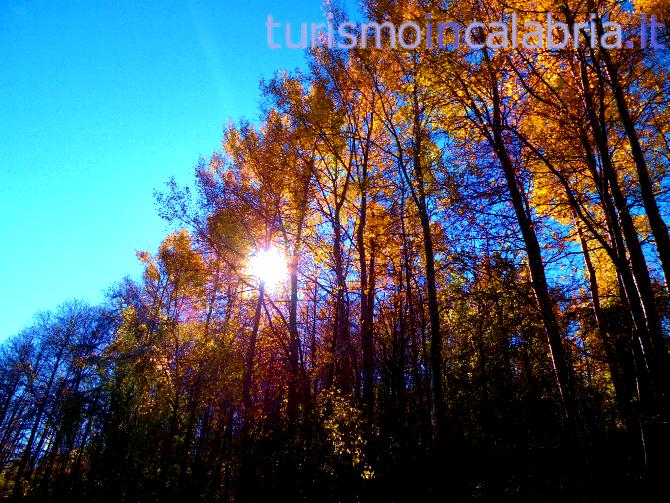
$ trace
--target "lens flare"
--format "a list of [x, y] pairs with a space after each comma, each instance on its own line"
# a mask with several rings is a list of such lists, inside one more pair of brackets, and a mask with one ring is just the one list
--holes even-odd
[[268, 248], [257, 252], [249, 258], [248, 273], [252, 276], [256, 277], [264, 283], [266, 288], [272, 290], [279, 286], [287, 276], [288, 271], [285, 258], [276, 248]]

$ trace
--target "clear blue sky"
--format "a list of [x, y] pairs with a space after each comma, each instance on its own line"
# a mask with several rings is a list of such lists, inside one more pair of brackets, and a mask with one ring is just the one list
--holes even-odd
[[182, 183], [190, 183], [198, 156], [208, 155], [219, 146], [222, 129], [228, 118], [258, 117], [259, 79], [281, 68], [293, 68], [303, 63], [303, 53], [293, 50], [274, 50], [267, 48], [265, 22], [267, 14], [290, 22], [322, 20], [321, 0], [240, 0], [236, 1], [184, 0], [0, 0], [0, 268], [0, 340], [16, 333], [39, 309], [51, 309], [72, 297], [98, 303], [107, 287], [125, 275], [140, 276], [134, 250], [155, 250], [167, 229], [156, 213], [152, 192], [173, 175]]

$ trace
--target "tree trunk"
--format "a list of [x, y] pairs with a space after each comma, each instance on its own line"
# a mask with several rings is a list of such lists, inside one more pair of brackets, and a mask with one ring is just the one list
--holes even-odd
[[[638, 181], [643, 203], [655, 241], [666, 281], [666, 284], [670, 284], [670, 239], [667, 226], [661, 215], [654, 193], [653, 187], [648, 168], [623, 89], [619, 80], [618, 69], [613, 62], [609, 50], [602, 49], [600, 53], [604, 61], [609, 79], [607, 80], [612, 88], [618, 112], [629, 142], [636, 169]], [[602, 35], [602, 24], [598, 22], [599, 35]]]
[[522, 235], [527, 255], [532, 286], [536, 301], [542, 317], [551, 360], [555, 376], [557, 389], [563, 406], [563, 412], [569, 424], [575, 424], [577, 411], [574, 395], [574, 386], [571, 369], [569, 368], [554, 310], [554, 305], [549, 293], [539, 242], [519, 188], [517, 176], [502, 134], [502, 118], [497, 83], [492, 82], [493, 104], [492, 145], [501, 164], [515, 213]]
[[[422, 148], [422, 133], [417, 114], [414, 126], [414, 140], [413, 165], [418, 195], [416, 201], [420, 219], [423, 238], [425, 263], [426, 267], [426, 282], [430, 327], [430, 353], [431, 375], [432, 414], [435, 444], [441, 447], [445, 439], [446, 429], [446, 411], [443, 385], [442, 336], [440, 327], [439, 306], [437, 295], [436, 276], [432, 231], [430, 227], [430, 217], [428, 213], [423, 168], [421, 160]], [[418, 109], [417, 98], [415, 93], [415, 109]]]
[[264, 294], [264, 283], [261, 279], [259, 286], [258, 293], [258, 297], [256, 305], [252, 325], [252, 329], [249, 338], [245, 360], [245, 367], [243, 379], [242, 395], [245, 417], [245, 425], [252, 409], [251, 388], [253, 381], [253, 370], [255, 358], [256, 347]]

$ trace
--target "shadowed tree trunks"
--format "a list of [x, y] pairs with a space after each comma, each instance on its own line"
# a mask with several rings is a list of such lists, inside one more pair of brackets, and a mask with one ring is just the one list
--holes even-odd
[[258, 295], [252, 323], [252, 328], [249, 337], [245, 359], [245, 368], [243, 378], [242, 395], [246, 418], [245, 422], [248, 420], [252, 410], [251, 389], [253, 381], [253, 371], [255, 359], [257, 340], [262, 309], [265, 285], [263, 280], [260, 280], [258, 291]]

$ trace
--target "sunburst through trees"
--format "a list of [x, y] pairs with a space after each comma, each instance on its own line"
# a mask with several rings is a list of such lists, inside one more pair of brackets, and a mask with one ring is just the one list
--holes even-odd
[[[608, 49], [580, 45], [559, 50], [485, 49], [310, 49], [308, 72], [282, 73], [263, 83], [263, 112], [259, 122], [228, 124], [220, 150], [198, 164], [194, 192], [171, 183], [158, 198], [161, 213], [175, 228], [155, 253], [142, 252], [143, 278], [117, 284], [101, 308], [72, 303], [42, 317], [2, 347], [0, 379], [0, 492], [16, 500], [241, 501], [389, 502], [394, 501], [653, 501], [663, 493], [670, 444], [670, 379], [667, 245], [669, 140], [668, 37], [661, 33], [662, 48]], [[398, 23], [408, 19], [498, 20], [517, 12], [520, 23], [551, 12], [568, 26], [586, 20], [592, 11], [632, 29], [635, 3], [607, 0], [584, 2], [470, 0], [432, 3], [365, 0], [365, 19]], [[639, 6], [667, 14], [664, 2], [644, 1]]]

